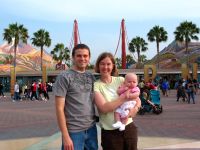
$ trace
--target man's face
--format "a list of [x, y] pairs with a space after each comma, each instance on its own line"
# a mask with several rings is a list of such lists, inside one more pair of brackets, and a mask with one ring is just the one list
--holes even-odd
[[73, 61], [75, 69], [80, 70], [85, 70], [85, 68], [86, 68], [88, 64], [90, 59], [89, 52], [87, 49], [77, 49], [75, 52], [75, 54], [73, 58]]

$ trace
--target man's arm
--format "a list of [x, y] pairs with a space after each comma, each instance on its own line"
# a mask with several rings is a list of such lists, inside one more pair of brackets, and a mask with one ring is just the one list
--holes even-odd
[[72, 141], [69, 135], [67, 127], [66, 122], [64, 111], [65, 101], [65, 97], [63, 97], [55, 96], [55, 103], [56, 111], [57, 121], [62, 135], [64, 147], [65, 150], [74, 150], [73, 142]]

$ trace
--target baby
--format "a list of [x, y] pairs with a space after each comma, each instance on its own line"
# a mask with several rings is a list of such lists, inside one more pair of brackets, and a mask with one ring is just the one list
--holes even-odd
[[[121, 119], [127, 117], [129, 113], [130, 109], [131, 109], [135, 106], [136, 102], [135, 100], [131, 100], [131, 101], [124, 102], [120, 107], [118, 107], [114, 113], [114, 116], [116, 123], [115, 122], [112, 126], [115, 128], [119, 128], [120, 132], [121, 131], [125, 130], [125, 123], [124, 125], [121, 121]], [[138, 82], [137, 77], [137, 75], [133, 73], [129, 73], [125, 76], [125, 80], [123, 84], [118, 88], [117, 93], [120, 95], [127, 91], [128, 89], [130, 93], [130, 94], [137, 93], [139, 96], [140, 90], [137, 86]]]

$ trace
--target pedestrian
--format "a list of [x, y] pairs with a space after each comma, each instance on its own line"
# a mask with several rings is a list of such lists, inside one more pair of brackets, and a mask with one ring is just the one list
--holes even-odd
[[37, 91], [37, 84], [35, 80], [34, 80], [31, 86], [31, 98], [30, 98], [32, 101], [34, 96], [36, 100], [38, 100]]
[[20, 88], [18, 83], [17, 80], [14, 86], [14, 98], [13, 102], [17, 101], [21, 99], [19, 94]]
[[5, 97], [3, 92], [4, 88], [4, 86], [0, 81], [0, 96]]
[[71, 68], [66, 71], [61, 73], [57, 78], [53, 88], [55, 99], [56, 111], [58, 123], [62, 136], [62, 150], [98, 150], [97, 133], [96, 122], [94, 102], [93, 85], [95, 77], [89, 72], [85, 70], [89, 62], [90, 58], [90, 50], [88, 46], [84, 44], [78, 44], [73, 48], [72, 53], [72, 58], [73, 64]]
[[[101, 143], [103, 150], [137, 150], [137, 128], [134, 123], [133, 120], [141, 105], [141, 102], [139, 98], [138, 99], [139, 93], [137, 96], [133, 97], [130, 96], [129, 90], [123, 94], [119, 96], [118, 96], [117, 92], [117, 88], [124, 82], [124, 78], [122, 77], [114, 77], [117, 73], [117, 69], [115, 63], [114, 57], [111, 53], [103, 52], [98, 58], [96, 62], [95, 68], [95, 72], [100, 73], [100, 79], [96, 81], [94, 85], [95, 97], [95, 102], [97, 107], [99, 111], [100, 124], [101, 128]], [[124, 103], [127, 99], [129, 100], [136, 99], [136, 105], [131, 109], [130, 110], [129, 114], [125, 118], [121, 118], [122, 122], [127, 125], [126, 126], [124, 131], [120, 131], [111, 125], [115, 123], [114, 114], [114, 110]]]
[[176, 86], [177, 94], [177, 102], [178, 102], [180, 97], [182, 97], [182, 101], [185, 102], [187, 99], [185, 88], [182, 86], [182, 81], [180, 81], [182, 80], [178, 81], [178, 85]]
[[42, 85], [43, 89], [44, 101], [45, 101], [49, 100], [48, 89], [47, 82], [43, 82], [43, 87]]
[[195, 91], [195, 88], [192, 80], [190, 79], [188, 79], [188, 81], [186, 85], [185, 86], [186, 92], [187, 90], [188, 98], [188, 105], [190, 102], [191, 97], [193, 101], [193, 104], [195, 104], [195, 95], [194, 97], [195, 93], [194, 95]]
[[169, 83], [167, 79], [163, 79], [165, 80], [163, 81], [161, 87], [162, 85], [162, 88], [163, 96], [167, 96], [168, 97]]
[[40, 100], [44, 100], [45, 98], [42, 96], [43, 92], [43, 85], [42, 81], [40, 81], [42, 82], [38, 81], [38, 95], [39, 95], [38, 99]]

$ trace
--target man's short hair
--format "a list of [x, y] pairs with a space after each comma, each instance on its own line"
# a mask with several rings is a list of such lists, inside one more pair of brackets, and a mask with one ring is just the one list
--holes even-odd
[[90, 55], [90, 48], [85, 44], [78, 44], [73, 48], [72, 53], [72, 57], [74, 57], [75, 53], [76, 50], [79, 49], [87, 49], [89, 52], [89, 57]]

